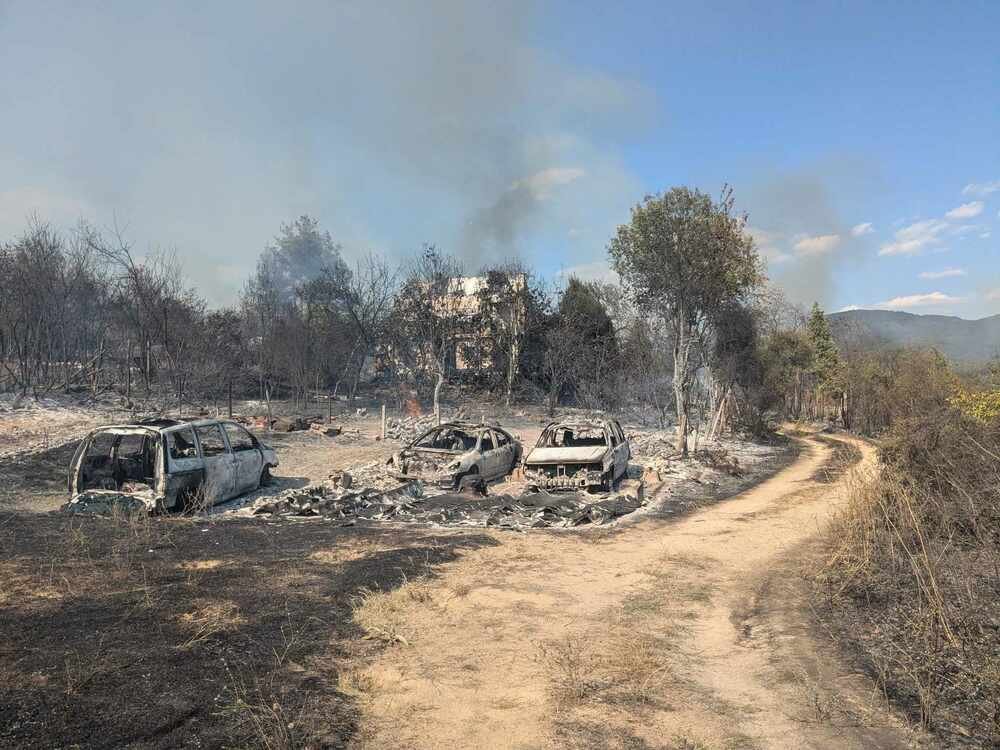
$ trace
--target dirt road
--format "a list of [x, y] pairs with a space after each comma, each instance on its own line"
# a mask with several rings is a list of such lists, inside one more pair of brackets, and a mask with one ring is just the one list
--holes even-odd
[[[673, 523], [649, 519], [609, 533], [579, 534], [532, 534], [496, 547], [471, 550], [431, 581], [415, 581], [393, 591], [368, 597], [356, 616], [372, 635], [392, 643], [369, 667], [342, 676], [342, 690], [355, 694], [364, 710], [362, 743], [372, 747], [467, 748], [609, 747], [636, 748], [885, 748], [913, 746], [914, 738], [882, 705], [870, 682], [825, 650], [823, 638], [811, 631], [800, 566], [818, 527], [843, 497], [843, 480], [823, 473], [834, 457], [837, 439], [804, 437], [800, 459], [771, 479], [736, 497]], [[858, 442], [862, 469], [872, 464], [872, 449]]]

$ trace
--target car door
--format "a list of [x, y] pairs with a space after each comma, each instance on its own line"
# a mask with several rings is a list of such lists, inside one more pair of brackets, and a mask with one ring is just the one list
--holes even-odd
[[617, 444], [615, 448], [615, 478], [623, 476], [627, 470], [630, 457], [630, 452], [628, 443], [618, 422], [612, 422], [611, 427], [615, 435]]
[[236, 478], [235, 461], [227, 443], [222, 427], [217, 423], [196, 425], [195, 429], [204, 466], [205, 474], [204, 489], [209, 503], [221, 502], [236, 495]]
[[498, 460], [497, 467], [497, 476], [505, 476], [511, 471], [514, 461], [514, 448], [510, 437], [503, 432], [498, 430], [493, 430], [497, 445]]
[[200, 457], [193, 428], [189, 425], [182, 425], [164, 430], [164, 437], [166, 445], [166, 473], [161, 491], [167, 499], [173, 502], [173, 509], [181, 510], [189, 498], [190, 493], [195, 492], [199, 486], [204, 484], [205, 472], [203, 459]]
[[482, 457], [481, 464], [481, 474], [484, 479], [491, 479], [496, 476], [498, 460], [495, 438], [494, 438], [491, 430], [485, 429], [480, 434], [479, 449]]
[[236, 481], [236, 489], [237, 495], [257, 488], [263, 469], [263, 457], [255, 441], [248, 431], [233, 422], [223, 422], [223, 426], [235, 461]]

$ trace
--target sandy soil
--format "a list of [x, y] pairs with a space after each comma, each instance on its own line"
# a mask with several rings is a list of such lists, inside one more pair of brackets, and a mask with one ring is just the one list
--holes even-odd
[[810, 537], [841, 500], [843, 485], [825, 469], [843, 442], [869, 466], [873, 449], [849, 438], [809, 437], [797, 462], [766, 482], [730, 500], [672, 523], [653, 518], [617, 532], [579, 535], [534, 534], [502, 545], [465, 551], [434, 580], [370, 597], [356, 616], [375, 636], [393, 644], [355, 679], [362, 716], [362, 741], [369, 747], [456, 747], [883, 748], [911, 746], [914, 737], [884, 709], [870, 683], [825, 654], [823, 641], [812, 633], [799, 570]]

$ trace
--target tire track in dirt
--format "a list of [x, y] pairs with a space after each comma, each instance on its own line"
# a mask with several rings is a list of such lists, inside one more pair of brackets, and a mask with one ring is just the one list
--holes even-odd
[[798, 460], [765, 482], [728, 500], [674, 522], [651, 519], [614, 535], [556, 534], [499, 535], [500, 546], [471, 551], [432, 580], [415, 581], [390, 593], [366, 597], [356, 616], [392, 644], [373, 663], [347, 672], [341, 689], [356, 696], [364, 711], [360, 744], [376, 747], [573, 747], [686, 748], [907, 747], [915, 742], [906, 729], [877, 703], [869, 683], [823, 653], [826, 646], [813, 635], [798, 562], [821, 525], [843, 497], [844, 481], [816, 481], [835, 454], [836, 441], [850, 444], [863, 469], [873, 462], [873, 449], [857, 440], [806, 437]]

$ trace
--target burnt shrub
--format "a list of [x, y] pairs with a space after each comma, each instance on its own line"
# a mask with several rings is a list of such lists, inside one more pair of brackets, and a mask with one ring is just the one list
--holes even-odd
[[1000, 746], [1000, 424], [969, 419], [944, 403], [895, 420], [880, 446], [878, 466], [849, 478], [847, 503], [829, 528], [828, 553], [814, 578], [819, 614], [853, 650], [889, 696], [947, 745]]

